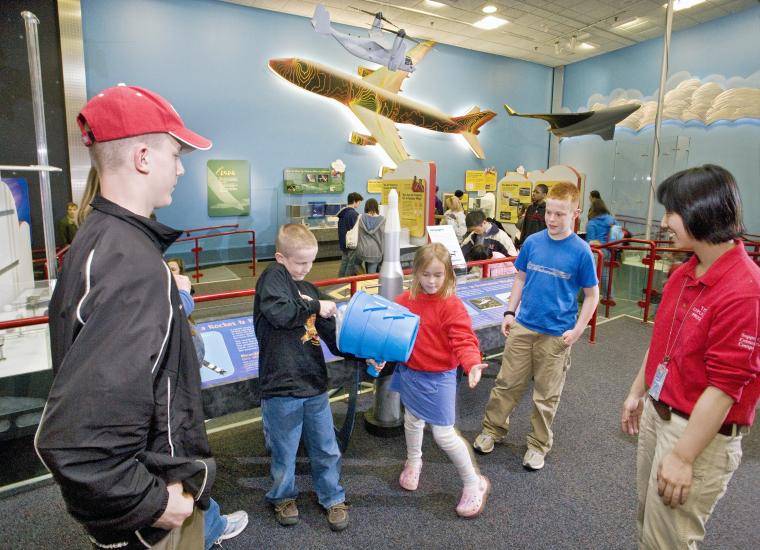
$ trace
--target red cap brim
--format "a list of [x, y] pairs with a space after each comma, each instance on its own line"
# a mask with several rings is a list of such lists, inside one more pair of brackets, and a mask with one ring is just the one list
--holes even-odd
[[209, 150], [212, 146], [212, 142], [196, 133], [186, 128], [179, 128], [168, 133], [181, 142], [185, 146], [195, 149], [202, 150]]

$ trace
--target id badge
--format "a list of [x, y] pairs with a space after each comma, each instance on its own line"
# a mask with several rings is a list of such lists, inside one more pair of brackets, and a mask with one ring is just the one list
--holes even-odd
[[659, 397], [663, 387], [666, 377], [668, 373], [667, 365], [664, 363], [659, 363], [657, 367], [653, 381], [652, 385], [648, 392], [651, 397], [655, 400], [659, 400]]

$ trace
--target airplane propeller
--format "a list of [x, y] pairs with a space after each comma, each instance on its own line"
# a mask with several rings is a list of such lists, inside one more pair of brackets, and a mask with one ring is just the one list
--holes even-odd
[[[364, 13], [370, 15], [383, 21], [393, 26], [397, 29], [402, 30], [389, 20], [382, 15], [382, 12], [373, 12], [352, 6], [347, 6], [350, 8]], [[396, 32], [394, 31], [388, 31], [391, 32]], [[387, 29], [382, 29], [385, 30]]]

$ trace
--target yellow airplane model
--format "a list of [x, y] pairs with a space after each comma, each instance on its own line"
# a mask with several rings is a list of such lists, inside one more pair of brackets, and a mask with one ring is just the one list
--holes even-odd
[[[399, 95], [402, 83], [411, 73], [401, 70], [391, 71], [385, 67], [375, 70], [359, 67], [359, 78], [312, 61], [297, 58], [269, 59], [270, 69], [289, 82], [308, 91], [333, 99], [347, 106], [368, 129], [371, 135], [352, 133], [351, 142], [360, 145], [379, 144], [396, 164], [410, 158], [402, 143], [395, 123], [410, 124], [439, 132], [462, 135], [477, 158], [484, 159], [485, 154], [477, 138], [481, 126], [496, 116], [494, 111], [482, 111], [476, 106], [463, 116], [451, 116], [428, 106]], [[429, 52], [435, 42], [427, 41], [414, 46], [407, 54], [415, 65]]]

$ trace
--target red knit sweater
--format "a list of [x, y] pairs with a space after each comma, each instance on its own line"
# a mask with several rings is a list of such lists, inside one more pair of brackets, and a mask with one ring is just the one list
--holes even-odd
[[411, 298], [410, 292], [406, 291], [396, 298], [396, 302], [420, 316], [420, 326], [411, 357], [406, 364], [411, 368], [422, 371], [437, 372], [447, 371], [462, 365], [466, 374], [470, 371], [471, 367], [482, 362], [478, 340], [473, 331], [470, 317], [460, 299], [455, 294], [445, 300], [437, 295], [419, 293], [415, 299]]

